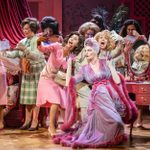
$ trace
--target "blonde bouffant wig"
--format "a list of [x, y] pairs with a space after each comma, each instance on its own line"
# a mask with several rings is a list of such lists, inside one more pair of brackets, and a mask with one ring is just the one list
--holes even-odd
[[112, 38], [111, 33], [109, 30], [104, 30], [102, 31], [97, 33], [94, 37], [97, 42], [99, 42], [99, 39], [103, 37], [107, 39], [108, 42], [106, 47], [106, 51], [110, 51], [114, 49], [116, 46], [115, 40]]

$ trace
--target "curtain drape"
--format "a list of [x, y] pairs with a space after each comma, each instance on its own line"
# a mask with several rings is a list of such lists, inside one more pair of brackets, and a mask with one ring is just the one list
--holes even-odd
[[27, 0], [0, 0], [0, 40], [5, 39], [9, 40], [11, 47], [15, 47], [19, 40], [21, 40], [24, 36], [22, 32], [21, 27], [20, 25], [22, 20], [27, 17], [32, 16], [29, 6], [27, 2]]

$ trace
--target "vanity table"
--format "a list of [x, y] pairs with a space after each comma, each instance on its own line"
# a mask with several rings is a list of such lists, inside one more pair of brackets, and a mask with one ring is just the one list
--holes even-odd
[[[137, 39], [134, 43], [126, 44], [124, 49], [124, 53], [126, 65], [127, 66], [126, 75], [126, 85], [129, 95], [130, 98], [135, 101], [136, 105], [140, 106], [138, 107], [137, 106], [138, 112], [138, 114], [137, 119], [135, 123], [139, 125], [142, 125], [142, 120], [143, 120], [142, 116], [143, 114], [142, 113], [143, 107], [140, 107], [143, 106], [150, 105], [150, 46], [148, 42], [143, 39]], [[133, 124], [131, 124], [130, 129], [130, 139], [132, 139], [132, 132]]]
[[135, 100], [137, 105], [150, 105], [150, 81], [144, 81], [138, 82], [132, 81], [134, 82], [126, 82], [127, 89], [129, 93], [131, 93], [135, 95]]
[[[133, 44], [128, 47], [126, 53], [125, 52], [125, 57], [127, 65], [127, 76], [128, 78], [126, 82], [126, 85], [129, 93], [133, 94], [133, 98], [135, 101], [137, 105], [150, 105], [150, 46], [148, 42], [143, 39], [137, 39]], [[131, 98], [132, 100], [132, 97]]]

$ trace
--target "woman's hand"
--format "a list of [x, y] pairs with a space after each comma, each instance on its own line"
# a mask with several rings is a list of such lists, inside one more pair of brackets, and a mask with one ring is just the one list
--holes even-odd
[[143, 40], [147, 41], [147, 37], [146, 39], [145, 35], [141, 35], [135, 30], [134, 29], [133, 34], [138, 40]]
[[124, 51], [125, 54], [131, 49], [133, 45], [132, 45], [131, 41], [127, 40], [125, 42], [125, 46], [123, 51]]
[[121, 81], [119, 76], [118, 75], [116, 70], [114, 66], [113, 65], [113, 60], [108, 60], [106, 63], [108, 66], [111, 72], [112, 76], [113, 79], [116, 84], [120, 84]]
[[117, 46], [116, 44], [116, 48], [120, 49], [121, 51], [124, 47], [124, 45], [123, 41], [118, 41]]
[[19, 43], [15, 49], [18, 50], [24, 51], [27, 47], [25, 46], [21, 43]]
[[145, 35], [140, 35], [136, 38], [139, 40], [143, 40], [147, 41], [147, 37], [146, 39]]
[[133, 34], [132, 32], [133, 36], [138, 37], [140, 34], [135, 30], [133, 30]]
[[109, 68], [112, 64], [112, 61], [111, 60], [107, 60], [106, 63]]

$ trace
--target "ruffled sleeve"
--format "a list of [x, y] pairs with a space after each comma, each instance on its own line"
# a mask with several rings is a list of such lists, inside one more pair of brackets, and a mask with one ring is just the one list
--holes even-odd
[[67, 94], [66, 105], [65, 116], [64, 123], [61, 127], [61, 130], [66, 131], [66, 130], [70, 130], [71, 126], [75, 123], [77, 115], [76, 99], [76, 94], [77, 96], [76, 92], [75, 85], [80, 82], [84, 79], [83, 71], [82, 67], [78, 73], [79, 74], [77, 74], [73, 77], [71, 77], [69, 84], [67, 88]]
[[57, 43], [55, 43], [48, 45], [42, 45], [38, 46], [38, 49], [42, 52], [47, 53], [48, 52], [52, 52], [56, 49], [58, 49], [62, 46], [60, 44], [56, 42]]

